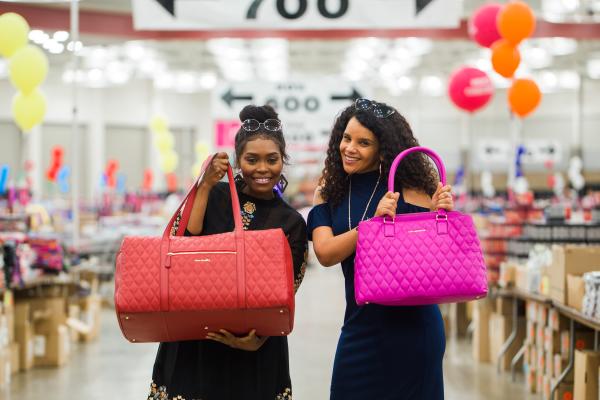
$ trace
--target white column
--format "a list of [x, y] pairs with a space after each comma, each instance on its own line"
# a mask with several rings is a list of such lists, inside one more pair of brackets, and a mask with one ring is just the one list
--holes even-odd
[[104, 109], [104, 90], [91, 90], [86, 93], [90, 102], [90, 109], [93, 110], [88, 119], [88, 148], [86, 149], [88, 168], [88, 172], [86, 192], [87, 198], [91, 200], [95, 198], [99, 195], [99, 182], [101, 174], [106, 163], [106, 152], [105, 148], [106, 138], [106, 133]]
[[42, 164], [42, 140], [41, 142], [42, 129], [41, 125], [37, 125], [28, 133], [25, 139], [26, 147], [26, 160], [32, 160], [33, 168], [29, 173], [32, 179], [32, 189], [34, 201], [39, 201], [42, 197], [42, 187], [44, 180], [44, 167]]

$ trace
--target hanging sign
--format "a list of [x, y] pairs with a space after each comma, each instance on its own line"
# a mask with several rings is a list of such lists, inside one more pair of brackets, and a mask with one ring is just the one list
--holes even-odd
[[210, 30], [233, 29], [268, 30], [378, 29], [425, 28], [455, 28], [459, 26], [462, 8], [460, 1], [438, 0], [206, 0], [133, 0], [134, 25], [137, 30]]

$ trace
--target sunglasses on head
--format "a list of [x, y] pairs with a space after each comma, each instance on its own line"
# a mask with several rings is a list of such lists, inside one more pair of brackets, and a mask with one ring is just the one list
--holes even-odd
[[254, 132], [259, 130], [261, 126], [266, 130], [272, 132], [276, 132], [281, 131], [282, 127], [281, 122], [277, 119], [268, 119], [263, 122], [259, 122], [258, 120], [254, 119], [247, 119], [242, 122], [241, 128], [249, 132]]
[[355, 101], [355, 108], [358, 110], [371, 110], [376, 117], [381, 118], [386, 118], [395, 113], [395, 110], [387, 105], [363, 98], [360, 98]]

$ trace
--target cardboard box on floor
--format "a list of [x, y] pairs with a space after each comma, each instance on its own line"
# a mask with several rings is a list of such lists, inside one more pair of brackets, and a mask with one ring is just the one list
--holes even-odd
[[[496, 314], [492, 314], [490, 317], [490, 324], [489, 328], [490, 332], [490, 355], [494, 363], [496, 362], [502, 346], [508, 338], [512, 329], [512, 318]], [[525, 318], [520, 317], [517, 322], [517, 335], [514, 341], [505, 354], [504, 354], [502, 362], [502, 368], [506, 370], [510, 369], [511, 360], [521, 347], [525, 338], [526, 322]]]
[[582, 311], [583, 299], [585, 292], [585, 284], [582, 276], [567, 274], [567, 305], [579, 311]]
[[[587, 330], [575, 330], [575, 347], [577, 350], [594, 349], [594, 332]], [[568, 359], [570, 351], [570, 331], [561, 331], [560, 348], [560, 353], [563, 359]]]
[[90, 342], [95, 340], [99, 336], [101, 323], [101, 304], [102, 304], [100, 296], [96, 295], [92, 295], [82, 299], [80, 303], [81, 312], [80, 315], [80, 320], [86, 324], [89, 329], [88, 331], [84, 331], [80, 333], [80, 341], [85, 342]]
[[10, 356], [11, 362], [11, 373], [14, 374], [18, 373], [20, 370], [20, 352], [19, 344], [17, 343], [12, 343], [9, 347]]
[[21, 371], [27, 371], [33, 367], [34, 359], [34, 352], [33, 329], [31, 324], [29, 321], [25, 321], [16, 327], [16, 342], [18, 343], [19, 351], [19, 365]]
[[492, 301], [486, 298], [475, 302], [473, 313], [473, 322], [474, 326], [472, 346], [472, 352], [474, 360], [478, 362], [491, 362], [490, 351], [490, 341], [489, 322], [492, 311]]
[[2, 307], [7, 320], [8, 338], [8, 343], [13, 343], [15, 339], [15, 320], [14, 301], [13, 296], [11, 291], [6, 291], [3, 296], [3, 300]]
[[598, 370], [600, 366], [600, 352], [596, 352], [589, 350], [575, 350], [575, 366], [574, 393], [575, 400], [598, 400]]
[[34, 338], [34, 365], [37, 367], [58, 367], [64, 365], [68, 360], [70, 353], [70, 338], [68, 330], [66, 326], [60, 324], [55, 332], [47, 335], [40, 335], [36, 334]]
[[33, 299], [30, 303], [33, 326], [35, 335], [49, 335], [54, 334], [59, 326], [65, 324], [67, 319], [66, 308], [66, 299], [63, 297], [57, 297], [53, 298], [39, 298]]
[[[555, 395], [554, 400], [574, 400], [573, 383], [571, 382], [561, 382], [557, 388]], [[554, 379], [550, 381], [553, 383], [556, 381]], [[548, 393], [548, 397], [545, 398], [549, 398], [550, 394], [551, 393]]]
[[10, 363], [11, 361], [9, 349], [6, 347], [2, 347], [0, 350], [0, 388], [5, 389], [10, 385], [12, 372], [11, 373], [12, 368]]
[[553, 255], [552, 264], [548, 270], [548, 274], [550, 279], [550, 295], [552, 299], [563, 304], [568, 304], [567, 288], [567, 275], [570, 274], [578, 276], [583, 275], [584, 273], [596, 270], [600, 270], [600, 246], [579, 245], [554, 245], [552, 249]]

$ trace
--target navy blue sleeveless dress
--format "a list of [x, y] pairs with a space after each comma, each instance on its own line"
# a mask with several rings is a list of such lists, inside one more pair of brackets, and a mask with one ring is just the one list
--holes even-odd
[[[345, 281], [346, 310], [334, 361], [330, 400], [440, 400], [444, 398], [442, 361], [445, 350], [445, 337], [443, 321], [438, 305], [394, 307], [370, 304], [362, 306], [356, 305], [354, 291], [354, 254], [341, 262]], [[319, 226], [331, 226], [335, 236], [348, 231], [348, 194], [336, 208], [326, 203], [313, 207], [308, 218], [309, 240], [312, 240], [312, 231]], [[352, 175], [351, 222], [352, 229], [358, 224], [377, 182], [379, 172]], [[365, 219], [373, 217], [379, 201], [387, 191], [387, 181], [382, 179], [366, 213]], [[401, 198], [398, 203], [397, 213], [408, 213], [429, 211], [423, 208], [408, 204]]]

